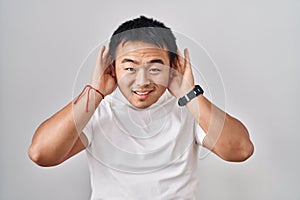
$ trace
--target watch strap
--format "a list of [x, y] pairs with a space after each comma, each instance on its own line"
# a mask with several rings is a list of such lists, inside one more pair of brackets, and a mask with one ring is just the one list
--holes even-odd
[[199, 95], [204, 93], [204, 90], [198, 85], [194, 85], [196, 86], [192, 89], [194, 90], [192, 90], [184, 96], [180, 98], [179, 97], [178, 104], [180, 106], [184, 106], [190, 101]]

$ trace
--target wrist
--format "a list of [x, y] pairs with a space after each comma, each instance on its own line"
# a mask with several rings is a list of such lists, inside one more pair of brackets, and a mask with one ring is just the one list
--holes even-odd
[[187, 93], [178, 99], [178, 105], [180, 106], [184, 106], [192, 100], [198, 96], [203, 94], [204, 92], [204, 91], [199, 85], [195, 85], [193, 89], [192, 89]]
[[[95, 104], [96, 105], [94, 106], [99, 105], [99, 104], [102, 99], [104, 99], [104, 97], [103, 93], [102, 93], [96, 88], [91, 85], [86, 85], [82, 91], [76, 99], [75, 98], [74, 104], [76, 104], [82, 96], [86, 96], [86, 111], [87, 113], [89, 109], [90, 93], [92, 92], [94, 93], [93, 97]], [[98, 97], [98, 98], [96, 97], [97, 95]], [[99, 98], [100, 95], [100, 100]]]
[[106, 95], [104, 90], [102, 89], [106, 87], [101, 86], [103, 85], [102, 84], [90, 83], [86, 85], [85, 88], [85, 89], [89, 89], [90, 88], [96, 92], [101, 96], [103, 95], [104, 96], [103, 99]]

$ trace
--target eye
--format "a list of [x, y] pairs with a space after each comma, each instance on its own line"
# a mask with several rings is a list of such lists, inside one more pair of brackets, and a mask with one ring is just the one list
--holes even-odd
[[127, 71], [130, 72], [135, 72], [136, 70], [132, 67], [128, 67], [124, 69]]
[[156, 73], [162, 71], [158, 68], [150, 68], [149, 71], [151, 72], [155, 72]]

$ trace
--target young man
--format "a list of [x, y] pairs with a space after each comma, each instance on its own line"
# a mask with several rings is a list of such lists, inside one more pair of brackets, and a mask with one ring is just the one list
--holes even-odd
[[162, 23], [142, 16], [124, 23], [115, 31], [110, 41], [109, 48], [103, 46], [100, 50], [90, 83], [77, 98], [40, 125], [34, 135], [29, 151], [30, 158], [40, 166], [51, 166], [58, 165], [86, 148], [91, 175], [92, 195], [91, 199], [197, 199], [198, 180], [197, 169], [199, 144], [206, 147], [224, 160], [237, 162], [245, 160], [251, 156], [254, 149], [245, 126], [239, 121], [218, 108], [203, 96], [203, 89], [199, 86], [195, 85], [188, 50], [184, 49], [184, 56], [178, 51], [173, 32]]

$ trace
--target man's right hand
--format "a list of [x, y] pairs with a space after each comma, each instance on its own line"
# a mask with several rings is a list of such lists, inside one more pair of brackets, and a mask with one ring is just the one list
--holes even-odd
[[104, 96], [108, 95], [113, 92], [117, 85], [117, 83], [115, 73], [115, 69], [113, 63], [113, 61], [109, 53], [109, 48], [104, 46], [102, 46], [98, 54], [96, 62], [92, 76], [91, 81], [91, 85], [99, 90]]

